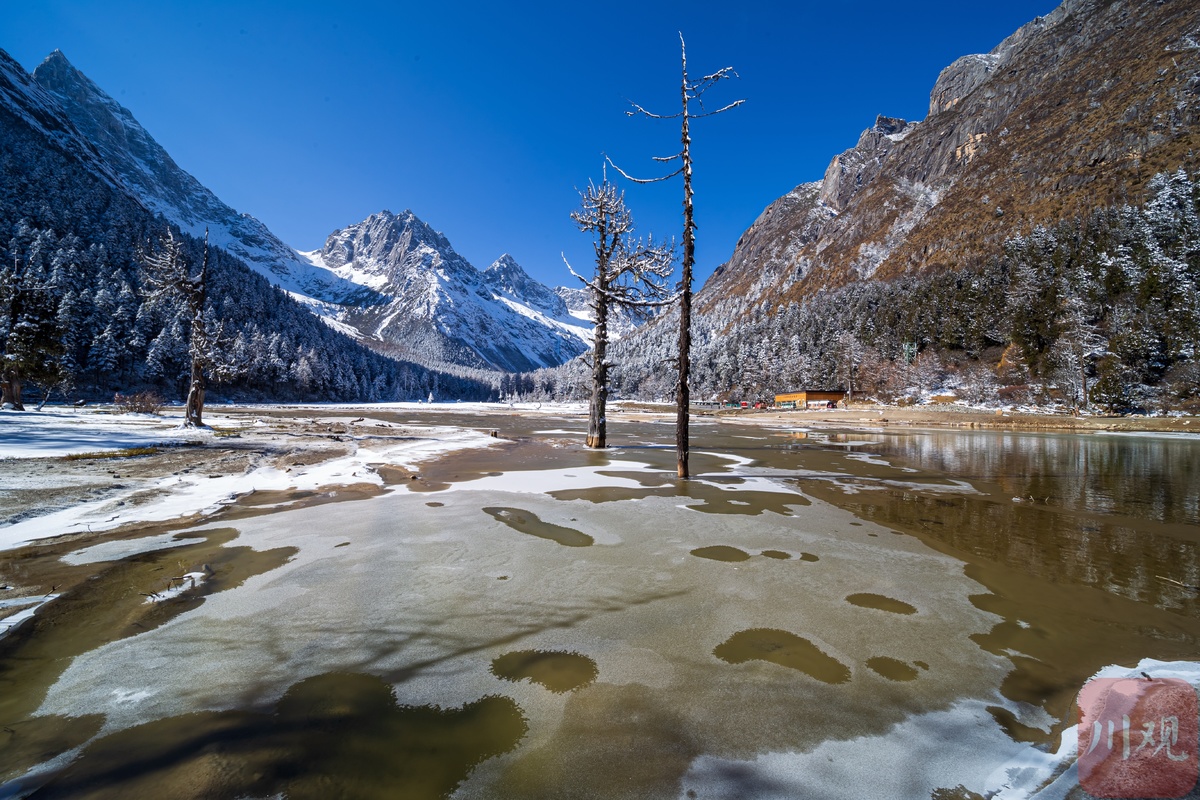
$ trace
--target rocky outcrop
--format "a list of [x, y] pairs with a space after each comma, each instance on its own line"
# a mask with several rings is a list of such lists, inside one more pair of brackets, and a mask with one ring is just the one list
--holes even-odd
[[862, 133], [856, 146], [835, 157], [831, 162], [822, 180], [818, 200], [839, 213], [847, 207], [851, 198], [878, 175], [895, 143], [903, 141], [916, 125], [903, 120], [879, 115], [874, 126]]
[[1037, 225], [1086, 214], [1097, 206], [1139, 199], [1146, 180], [1154, 173], [1181, 168], [1200, 170], [1200, 5], [1172, 0], [1140, 3], [1068, 0], [1051, 13], [1027, 23], [987, 54], [963, 56], [943, 70], [931, 92], [929, 117], [917, 123], [880, 116], [852, 148], [834, 158], [819, 185], [806, 184], [772, 204], [742, 237], [728, 262], [715, 272], [698, 299], [698, 307], [761, 309], [864, 277], [889, 278], [909, 272], [964, 266], [989, 257], [1005, 239]]
[[951, 109], [964, 97], [971, 93], [993, 73], [1001, 59], [999, 54], [973, 54], [964, 56], [958, 59], [940, 73], [930, 97], [929, 117]]

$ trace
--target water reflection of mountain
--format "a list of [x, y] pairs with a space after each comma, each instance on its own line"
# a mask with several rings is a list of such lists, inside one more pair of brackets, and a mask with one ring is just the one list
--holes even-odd
[[[917, 470], [907, 474], [908, 485], [887, 485], [876, 482], [888, 468], [877, 468], [857, 493], [847, 494], [834, 483], [805, 483], [804, 490], [870, 520], [916, 536], [933, 548], [964, 561], [964, 572], [987, 589], [971, 598], [975, 606], [1003, 617], [987, 635], [971, 637], [983, 650], [1009, 658], [1014, 666], [1000, 688], [1005, 697], [1043, 709], [1057, 722], [1048, 737], [1021, 721], [996, 718], [1016, 738], [1050, 742], [1070, 720], [1073, 699], [1083, 682], [1106, 664], [1134, 665], [1146, 657], [1168, 660], [1193, 658], [1200, 641], [1200, 593], [1175, 584], [1200, 585], [1198, 506], [1200, 499], [1200, 441], [1142, 437], [1069, 436], [967, 432], [907, 432], [876, 437], [869, 450], [896, 466]], [[920, 489], [922, 483], [948, 479], [967, 479], [982, 493], [954, 495]]]
[[947, 472], [964, 478], [997, 483], [1015, 497], [1051, 505], [1168, 523], [1200, 524], [1200, 440], [1195, 438], [1095, 435], [1050, 435], [973, 432], [929, 432], [918, 435], [888, 436], [885, 443], [886, 454], [928, 469]]

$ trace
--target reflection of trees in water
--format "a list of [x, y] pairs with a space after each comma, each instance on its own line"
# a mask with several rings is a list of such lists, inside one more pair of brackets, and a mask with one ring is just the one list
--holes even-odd
[[1057, 506], [1169, 523], [1200, 524], [1200, 442], [1180, 439], [1094, 434], [1084, 436], [943, 432], [932, 432], [915, 435], [887, 436], [878, 448], [888, 457], [926, 469], [946, 472], [970, 480], [980, 480], [999, 483], [1012, 496]]
[[269, 712], [235, 710], [198, 712], [156, 720], [106, 736], [89, 744], [80, 758], [39, 788], [39, 798], [75, 797], [84, 792], [93, 798], [160, 797], [228, 798], [247, 796], [286, 796], [293, 799], [330, 797], [435, 799], [448, 796], [477, 763], [514, 748], [529, 729], [520, 708], [508, 697], [488, 696], [454, 709], [398, 705], [392, 686], [378, 677], [351, 673], [325, 673], [293, 684]]
[[[917, 536], [936, 549], [966, 562], [964, 573], [987, 588], [971, 600], [979, 608], [1002, 617], [988, 634], [971, 637], [982, 649], [1012, 661], [1012, 669], [1000, 688], [1009, 699], [1042, 707], [1057, 722], [1046, 741], [1052, 741], [1071, 722], [1071, 702], [1083, 683], [1099, 669], [1111, 663], [1131, 666], [1144, 658], [1193, 659], [1200, 643], [1200, 594], [1159, 579], [1158, 576], [1200, 586], [1195, 528], [1178, 522], [1163, 524], [1146, 512], [1146, 497], [1137, 495], [1143, 483], [1155, 509], [1170, 509], [1160, 515], [1171, 519], [1185, 511], [1196, 490], [1181, 486], [1193, 461], [1180, 468], [1177, 474], [1165, 479], [1159, 466], [1170, 462], [1150, 443], [1132, 442], [1128, 452], [1121, 452], [1122, 443], [1042, 440], [1046, 446], [1031, 454], [1028, 448], [1009, 442], [1015, 458], [1006, 460], [996, 452], [961, 446], [964, 443], [981, 445], [986, 439], [966, 436], [940, 437], [960, 446], [938, 449], [936, 437], [904, 437], [921, 443], [907, 451], [921, 453], [909, 463], [946, 470], [956, 477], [974, 477], [986, 489], [985, 482], [1001, 483], [1001, 493], [950, 497], [922, 493], [919, 488], [863, 490], [846, 496], [838, 486], [822, 482], [805, 483], [805, 490], [864, 518]], [[1120, 516], [1089, 510], [1089, 502], [1081, 499], [1106, 490]], [[1045, 492], [1036, 501], [1015, 502], [1006, 480], [1036, 496], [1040, 488]], [[1044, 736], [1023, 725], [1006, 725], [1019, 738]], [[1058, 469], [1073, 458], [1088, 469]], [[1150, 492], [1150, 483], [1174, 483]], [[957, 475], [947, 465], [956, 464], [966, 475]]]
[[1051, 582], [1096, 588], [1134, 600], [1165, 608], [1192, 608], [1195, 604], [1195, 596], [1158, 579], [1158, 575], [1190, 585], [1200, 584], [1200, 552], [1196, 542], [1178, 537], [1179, 526], [1168, 526], [1122, 517], [1119, 522], [1106, 522], [1103, 516], [1043, 504], [1038, 501], [1017, 503], [1008, 498], [966, 496], [951, 498], [927, 496], [911, 491], [880, 490], [839, 498], [832, 496], [825, 498], [859, 515], [948, 545], [952, 554], [971, 562], [981, 559]]

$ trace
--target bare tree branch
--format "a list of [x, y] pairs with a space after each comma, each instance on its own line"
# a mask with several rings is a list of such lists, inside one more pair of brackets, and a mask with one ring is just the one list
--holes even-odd
[[666, 120], [679, 118], [683, 115], [680, 113], [669, 115], [661, 115], [650, 112], [638, 104], [629, 101], [634, 110], [625, 112], [626, 116], [632, 117], [641, 115], [653, 119], [657, 119]]
[[691, 115], [691, 119], [701, 119], [719, 114], [737, 107], [745, 103], [745, 99], [740, 99], [727, 105], [720, 109], [713, 111], [695, 115]]
[[662, 182], [681, 174], [683, 167], [667, 175], [655, 178], [645, 179], [636, 178], [628, 174], [610, 159], [606, 156], [607, 163], [614, 167], [625, 179], [637, 184], [646, 184]]

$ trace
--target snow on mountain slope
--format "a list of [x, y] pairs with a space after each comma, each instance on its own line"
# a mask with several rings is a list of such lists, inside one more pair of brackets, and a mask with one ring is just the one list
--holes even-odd
[[[562, 300], [567, 308], [567, 312], [578, 324], [587, 328], [590, 343], [594, 335], [594, 312], [591, 305], [590, 291], [584, 287], [576, 288], [560, 286], [551, 291]], [[626, 309], [618, 308], [610, 308], [608, 327], [609, 339], [615, 341], [632, 332], [652, 319], [656, 314], [656, 310], [650, 307]]]
[[315, 267], [276, 237], [269, 229], [254, 217], [236, 212], [180, 167], [128, 111], [76, 68], [57, 49], [32, 72], [33, 82], [52, 97], [126, 187], [148, 207], [189, 233], [200, 237], [207, 227], [212, 243], [232, 253], [285, 290], [324, 301], [343, 302], [363, 294], [363, 288]]
[[331, 234], [322, 250], [301, 254], [314, 266], [325, 268], [340, 278], [370, 288], [376, 295], [371, 301], [341, 308], [336, 319], [360, 331], [366, 339], [380, 342], [388, 352], [425, 363], [449, 363], [472, 367], [519, 372], [559, 364], [585, 351], [590, 343], [590, 327], [570, 315], [558, 296], [529, 277], [510, 256], [504, 256], [483, 273], [455, 251], [447, 239], [407, 210], [397, 215], [385, 210]]
[[121, 180], [105, 162], [103, 157], [65, 113], [55, 98], [49, 94], [28, 75], [21, 66], [4, 51], [0, 49], [0, 107], [6, 109], [58, 147], [84, 164], [110, 186], [124, 190]]
[[0, 68], [13, 72], [12, 90], [22, 94], [20, 106], [53, 138], [93, 162], [109, 181], [187, 232], [199, 236], [208, 228], [210, 242], [237, 256], [335, 328], [388, 355], [415, 360], [430, 366], [450, 365], [516, 371], [558, 365], [587, 350], [592, 340], [591, 325], [574, 315], [554, 292], [531, 278], [506, 254], [483, 273], [454, 251], [447, 239], [408, 212], [397, 216], [386, 211], [331, 234], [322, 250], [301, 254], [282, 242], [260, 220], [232, 209], [177, 164], [128, 111], [55, 51], [28, 77], [16, 62], [0, 62]]

